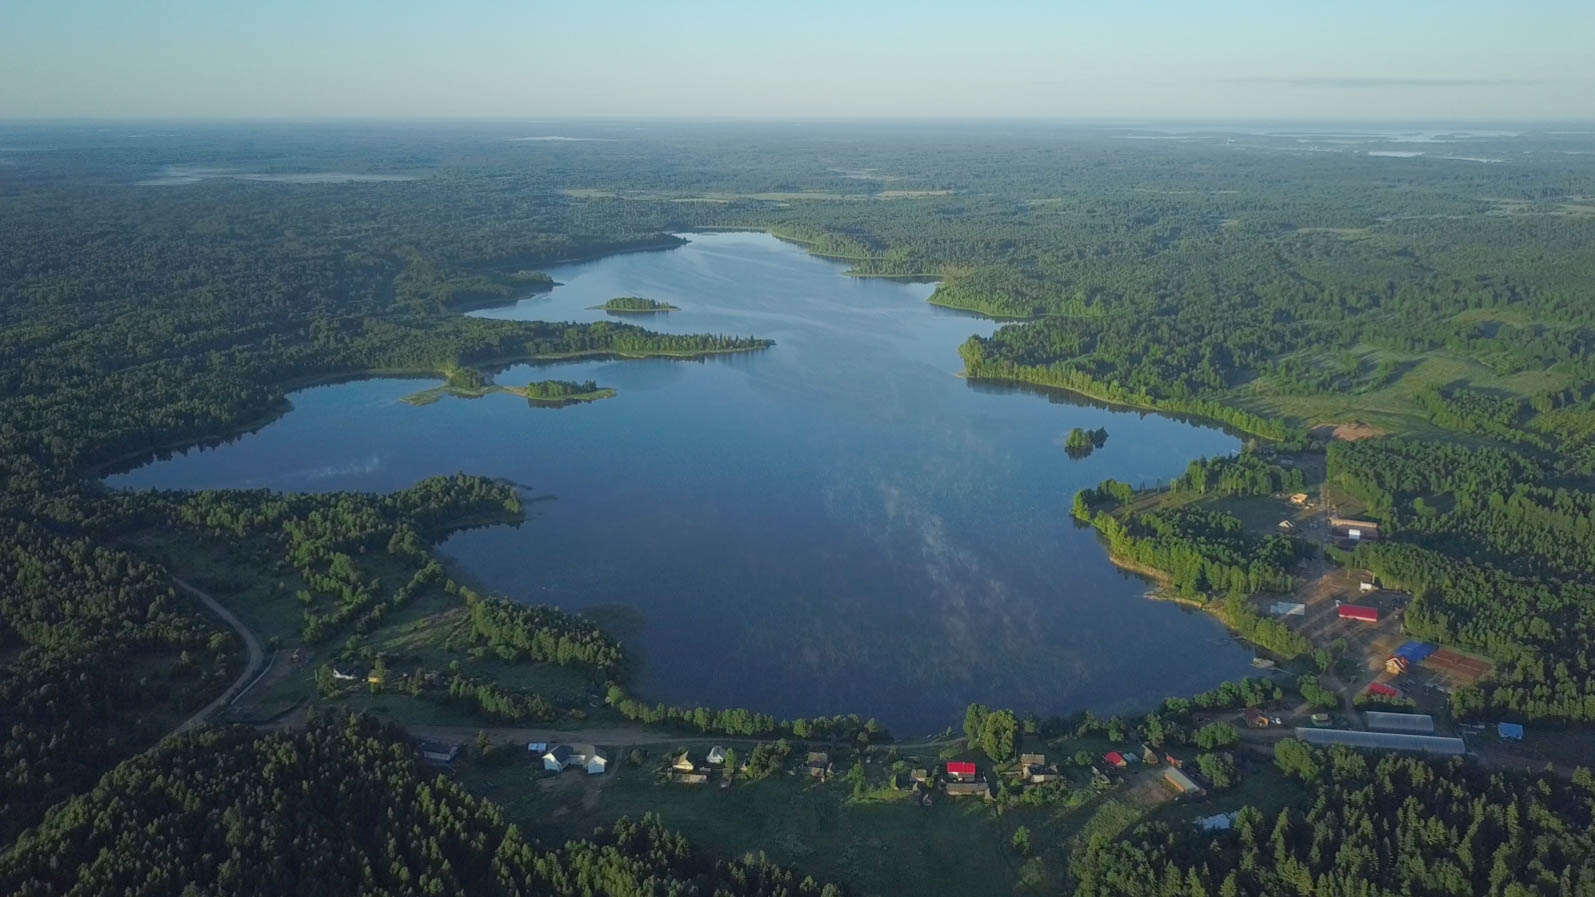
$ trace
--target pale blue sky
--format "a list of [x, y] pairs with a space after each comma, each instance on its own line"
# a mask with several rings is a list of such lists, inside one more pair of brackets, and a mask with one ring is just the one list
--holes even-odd
[[563, 0], [559, 2], [371, 0], [0, 0], [0, 117], [615, 116], [1125, 116], [1401, 118], [1595, 118], [1595, 0], [1240, 2], [1010, 2], [831, 2]]

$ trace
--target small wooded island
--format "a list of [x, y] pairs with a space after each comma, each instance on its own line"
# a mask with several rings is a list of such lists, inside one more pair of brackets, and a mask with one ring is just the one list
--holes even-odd
[[613, 298], [601, 304], [590, 308], [606, 311], [612, 313], [662, 313], [679, 310], [676, 306], [657, 300], [634, 296], [623, 296]]
[[504, 393], [522, 396], [534, 407], [557, 407], [595, 401], [617, 395], [615, 389], [601, 387], [593, 380], [579, 382], [550, 379], [532, 382], [523, 387], [503, 386], [490, 383], [477, 371], [463, 368], [447, 372], [445, 384], [404, 397], [403, 402], [413, 405], [430, 405], [446, 395], [464, 398], [476, 398], [495, 393]]
[[1065, 446], [1066, 451], [1070, 458], [1077, 459], [1089, 456], [1094, 450], [1103, 446], [1107, 440], [1108, 434], [1104, 427], [1088, 431], [1077, 426], [1071, 430], [1066, 439]]

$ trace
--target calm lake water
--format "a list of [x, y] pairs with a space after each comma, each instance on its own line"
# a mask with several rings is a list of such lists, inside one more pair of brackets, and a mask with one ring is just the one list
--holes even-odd
[[[507, 385], [545, 378], [593, 379], [620, 392], [616, 398], [567, 409], [537, 409], [508, 394], [411, 407], [399, 399], [436, 381], [376, 380], [307, 389], [292, 395], [294, 410], [261, 430], [215, 448], [189, 450], [107, 480], [117, 488], [269, 487], [284, 490], [393, 490], [432, 474], [460, 471], [511, 478], [538, 496], [524, 525], [461, 532], [441, 550], [475, 579], [507, 597], [573, 609], [623, 604], [639, 616], [640, 695], [673, 703], [750, 707], [784, 717], [856, 711], [907, 735], [958, 725], [970, 700], [1041, 713], [1138, 709], [1165, 695], [1193, 693], [1247, 673], [1251, 654], [1207, 616], [1143, 598], [1147, 585], [1111, 566], [1094, 535], [1068, 517], [1073, 492], [1109, 476], [1135, 483], [1172, 478], [1194, 457], [1233, 452], [1239, 442], [1218, 429], [960, 380], [957, 344], [994, 323], [925, 304], [931, 285], [844, 277], [842, 267], [760, 234], [706, 234], [677, 249], [624, 255], [550, 269], [561, 287], [508, 306], [476, 312], [483, 317], [589, 321], [606, 317], [588, 308], [616, 295], [641, 295], [681, 306], [677, 313], [626, 318], [659, 330], [757, 335], [778, 341], [770, 351], [695, 361], [594, 361], [507, 369], [496, 378]], [[1084, 460], [1070, 460], [1062, 443], [1074, 426], [1109, 430], [1107, 446]]]

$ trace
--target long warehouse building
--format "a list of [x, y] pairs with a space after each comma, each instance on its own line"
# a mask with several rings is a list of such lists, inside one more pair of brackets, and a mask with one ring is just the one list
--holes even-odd
[[1425, 714], [1367, 711], [1364, 714], [1365, 722], [1370, 729], [1393, 732], [1433, 735], [1435, 728], [1433, 716]]
[[1410, 751], [1444, 755], [1461, 755], [1466, 753], [1466, 746], [1462, 738], [1428, 735], [1329, 729], [1302, 728], [1297, 730], [1299, 740], [1313, 745], [1324, 746], [1339, 744], [1359, 748]]

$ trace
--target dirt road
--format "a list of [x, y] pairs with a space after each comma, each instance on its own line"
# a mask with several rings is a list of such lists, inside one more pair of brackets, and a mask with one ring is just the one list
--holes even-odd
[[248, 657], [244, 670], [226, 691], [187, 720], [176, 727], [171, 734], [180, 733], [203, 723], [212, 714], [232, 700], [250, 684], [259, 673], [264, 663], [265, 655], [262, 645], [252, 632], [233, 614], [208, 594], [174, 576], [173, 581], [180, 589], [197, 598], [238, 633], [245, 643]]

